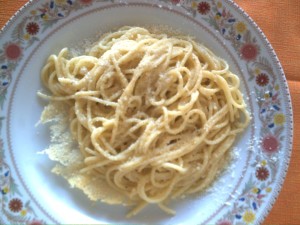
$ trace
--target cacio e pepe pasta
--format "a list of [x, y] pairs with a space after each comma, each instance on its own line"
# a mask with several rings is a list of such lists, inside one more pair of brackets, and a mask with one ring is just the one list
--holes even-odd
[[[225, 167], [224, 158], [229, 152], [238, 134], [246, 128], [250, 118], [241, 92], [239, 77], [230, 71], [228, 64], [203, 45], [196, 42], [189, 37], [153, 33], [142, 27], [123, 27], [116, 31], [104, 34], [86, 55], [68, 57], [68, 49], [62, 49], [59, 54], [50, 56], [42, 71], [41, 79], [51, 94], [47, 95], [39, 93], [41, 97], [49, 99], [51, 105], [60, 102], [68, 106], [68, 119], [71, 134], [78, 146], [82, 159], [79, 169], [81, 179], [87, 176], [97, 179], [92, 190], [97, 190], [97, 185], [104, 184], [126, 198], [125, 203], [135, 206], [128, 216], [134, 215], [149, 203], [156, 204], [167, 213], [176, 213], [165, 204], [169, 199], [200, 192], [211, 184], [216, 177], [218, 172]], [[73, 184], [88, 193], [91, 189], [79, 185], [73, 180]], [[104, 196], [91, 199], [108, 202]], [[93, 186], [93, 179], [89, 179], [89, 187]]]

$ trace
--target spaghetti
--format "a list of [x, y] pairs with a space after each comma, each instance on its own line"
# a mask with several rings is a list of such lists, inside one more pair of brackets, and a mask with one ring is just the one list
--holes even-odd
[[184, 195], [199, 192], [211, 184], [218, 172], [225, 167], [224, 159], [239, 133], [243, 131], [249, 122], [249, 117], [243, 97], [239, 89], [240, 83], [238, 76], [230, 72], [228, 64], [202, 45], [197, 43], [188, 37], [171, 37], [165, 34], [154, 34], [142, 27], [124, 27], [114, 32], [106, 34], [85, 55], [68, 58], [68, 50], [63, 48], [58, 55], [51, 55], [43, 69], [41, 78], [44, 84], [51, 92], [51, 96], [38, 93], [43, 97], [51, 100], [50, 104], [59, 101], [69, 106], [70, 132], [78, 144], [83, 160], [80, 174], [95, 177], [126, 197], [129, 204], [135, 204], [136, 208], [128, 216], [136, 215], [147, 203], [158, 204], [164, 211], [175, 213], [164, 204], [170, 199]]

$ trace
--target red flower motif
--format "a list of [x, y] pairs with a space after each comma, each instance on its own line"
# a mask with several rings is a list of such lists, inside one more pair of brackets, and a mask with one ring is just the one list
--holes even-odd
[[31, 221], [28, 225], [42, 225], [43, 223], [42, 222], [37, 220], [35, 220]]
[[262, 146], [263, 150], [267, 153], [274, 153], [278, 150], [279, 144], [279, 143], [276, 137], [272, 135], [271, 135], [264, 137], [262, 141]]
[[265, 197], [267, 195], [258, 194], [257, 197], [259, 199], [261, 199]]
[[210, 10], [210, 6], [207, 2], [203, 1], [205, 2], [200, 2], [198, 5], [198, 12], [203, 15], [206, 15]]
[[247, 43], [243, 45], [240, 50], [241, 55], [243, 59], [248, 61], [255, 60], [258, 54], [258, 50], [257, 46], [251, 43]]
[[267, 85], [269, 81], [269, 77], [264, 73], [259, 74], [256, 78], [256, 83], [260, 86], [265, 86]]
[[15, 199], [10, 200], [9, 205], [9, 209], [13, 212], [17, 212], [21, 211], [21, 210], [23, 206], [23, 204], [21, 200], [17, 198], [13, 198]]
[[6, 45], [4, 52], [5, 52], [5, 56], [10, 60], [18, 60], [21, 55], [22, 51], [21, 47], [18, 44], [14, 43], [8, 43], [10, 44]]
[[232, 225], [232, 223], [228, 220], [222, 220], [218, 222], [217, 225]]
[[26, 29], [27, 33], [31, 34], [29, 35], [34, 35], [38, 33], [39, 29], [39, 25], [38, 24], [34, 22], [31, 22], [27, 24]]
[[87, 5], [92, 3], [94, 1], [92, 0], [80, 0], [80, 3], [84, 5]]
[[171, 0], [171, 1], [173, 4], [177, 4], [180, 3], [180, 0]]
[[257, 168], [257, 169], [255, 174], [257, 178], [257, 179], [262, 181], [266, 180], [269, 176], [269, 172], [268, 169], [267, 169], [264, 167], [261, 167]]

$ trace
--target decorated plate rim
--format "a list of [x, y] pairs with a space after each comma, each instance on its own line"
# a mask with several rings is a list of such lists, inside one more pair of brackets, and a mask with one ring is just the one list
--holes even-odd
[[[280, 76], [276, 76], [277, 79], [281, 78], [283, 82], [281, 85], [284, 97], [284, 102], [285, 108], [287, 112], [289, 120], [289, 124], [287, 124], [287, 128], [286, 133], [290, 134], [286, 141], [288, 148], [284, 150], [286, 158], [285, 159], [283, 169], [280, 170], [280, 178], [275, 183], [275, 187], [272, 191], [270, 200], [267, 203], [265, 208], [262, 212], [262, 215], [254, 222], [258, 223], [262, 222], [266, 217], [272, 208], [282, 188], [287, 172], [289, 164], [292, 151], [293, 133], [293, 115], [291, 99], [287, 82], [283, 69], [279, 60], [275, 52], [267, 38], [259, 27], [241, 7], [232, 0], [225, 0], [232, 7], [233, 11], [237, 13], [253, 27], [256, 34], [264, 43], [263, 48], [267, 50], [271, 57], [272, 62], [276, 66], [275, 71], [278, 71], [279, 75]], [[7, 22], [1, 29], [0, 34], [0, 38], [8, 31], [18, 17], [19, 16], [26, 12], [27, 8], [32, 5], [40, 1], [37, 0], [30, 0], [15, 13]], [[205, 1], [196, 1], [199, 2], [207, 2]], [[136, 1], [139, 3], [144, 1]], [[0, 222], [3, 222], [2, 219], [0, 219]], [[47, 0], [44, 2], [48, 2]], [[172, 4], [170, 0], [170, 4]]]

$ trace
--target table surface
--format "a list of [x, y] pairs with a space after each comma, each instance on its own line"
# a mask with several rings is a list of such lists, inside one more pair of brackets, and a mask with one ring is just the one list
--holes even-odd
[[[300, 56], [300, 1], [296, 0], [258, 0], [252, 1], [236, 0], [235, 2], [253, 19], [262, 30], [272, 45], [283, 67], [289, 86], [292, 99], [294, 119], [294, 135], [293, 150], [290, 164], [286, 179], [281, 192], [269, 215], [264, 222], [264, 224], [277, 224], [279, 225], [294, 224], [300, 225], [300, 164], [300, 92], [300, 64], [299, 60]], [[28, 1], [24, 0], [12, 1], [10, 0], [0, 0], [0, 27], [4, 26], [8, 19], [23, 5]]]

